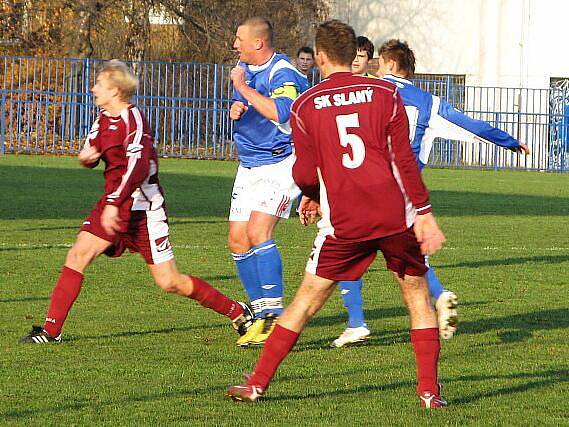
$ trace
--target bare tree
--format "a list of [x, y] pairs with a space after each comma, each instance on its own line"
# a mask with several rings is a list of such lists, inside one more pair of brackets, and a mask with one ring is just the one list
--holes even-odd
[[79, 0], [77, 1], [68, 1], [64, 4], [73, 12], [73, 25], [69, 35], [68, 43], [66, 44], [68, 56], [79, 58], [88, 58], [92, 56], [94, 52], [94, 48], [92, 40], [94, 27], [95, 22], [99, 17], [104, 6], [104, 2], [97, 0]]
[[[328, 0], [194, 0], [2, 0], [0, 4], [0, 39], [18, 41], [10, 49], [0, 43], [0, 52], [84, 58], [96, 57], [101, 58], [118, 57], [136, 62], [146, 59], [171, 60], [220, 63], [232, 62], [235, 57], [232, 46], [236, 25], [244, 18], [255, 15], [263, 15], [271, 20], [275, 28], [275, 49], [292, 55], [299, 46], [312, 43], [316, 24], [326, 17], [328, 12]], [[172, 17], [172, 21], [151, 25], [149, 19], [150, 13], [156, 10]]]
[[150, 36], [150, 27], [149, 14], [153, 6], [152, 1], [146, 0], [131, 0], [123, 3], [123, 9], [127, 23], [127, 31], [125, 44], [126, 50], [126, 59], [133, 62], [135, 65], [145, 59], [145, 55]]

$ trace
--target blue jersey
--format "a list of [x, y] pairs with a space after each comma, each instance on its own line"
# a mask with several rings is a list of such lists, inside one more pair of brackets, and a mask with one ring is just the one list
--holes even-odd
[[[257, 111], [253, 106], [249, 107], [233, 125], [233, 140], [237, 147], [238, 154], [241, 164], [246, 167], [255, 167], [279, 162], [292, 153], [291, 132], [289, 121], [291, 105], [295, 98], [309, 87], [307, 78], [292, 65], [286, 55], [280, 54], [274, 54], [268, 62], [259, 66], [240, 64], [246, 69], [245, 79], [248, 85], [253, 88], [262, 95], [273, 98], [275, 102], [278, 114], [278, 122], [269, 120]], [[234, 91], [234, 101], [240, 101], [247, 105], [247, 101], [238, 91]]]
[[419, 163], [419, 167], [423, 168], [428, 161], [435, 137], [471, 142], [479, 142], [492, 143], [505, 148], [514, 149], [519, 147], [518, 141], [505, 132], [492, 126], [485, 122], [471, 118], [438, 97], [416, 87], [408, 80], [390, 75], [385, 75], [384, 79], [398, 86], [408, 117], [412, 149]]

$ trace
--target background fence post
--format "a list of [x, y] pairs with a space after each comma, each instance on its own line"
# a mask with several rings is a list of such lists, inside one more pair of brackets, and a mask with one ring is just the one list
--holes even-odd
[[5, 91], [1, 89], [2, 98], [1, 96], [0, 113], [0, 154], [4, 155], [5, 153], [5, 113], [6, 109], [5, 106], [6, 98]]

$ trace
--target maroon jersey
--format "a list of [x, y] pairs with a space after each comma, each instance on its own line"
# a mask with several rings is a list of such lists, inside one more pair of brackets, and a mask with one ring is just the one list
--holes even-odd
[[[105, 111], [101, 112], [94, 123], [85, 144], [96, 148], [102, 154], [101, 158], [105, 164], [105, 191], [98, 203], [104, 205], [113, 205], [119, 207], [120, 217], [124, 220], [130, 219], [130, 211], [144, 211], [160, 209], [165, 201], [158, 180], [158, 161], [148, 123], [138, 108], [133, 104], [121, 111], [120, 116], [112, 117]], [[99, 163], [96, 162], [88, 167], [94, 167]]]
[[395, 86], [389, 82], [351, 75], [348, 71], [334, 74], [300, 96], [293, 104], [291, 114], [292, 133], [297, 159], [293, 169], [294, 179], [305, 195], [320, 201], [322, 218], [318, 225], [323, 235], [333, 235], [339, 239], [361, 241], [384, 237], [402, 232], [414, 224], [415, 215], [431, 212], [428, 193], [423, 183], [409, 143], [409, 128], [404, 106]]

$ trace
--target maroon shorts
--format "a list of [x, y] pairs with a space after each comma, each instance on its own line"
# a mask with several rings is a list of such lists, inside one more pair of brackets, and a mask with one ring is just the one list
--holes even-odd
[[127, 248], [132, 252], [141, 254], [147, 264], [158, 264], [174, 258], [173, 251], [169, 239], [169, 229], [165, 212], [163, 208], [151, 211], [131, 211], [129, 220], [124, 222], [122, 231], [113, 236], [106, 233], [101, 224], [101, 217], [103, 206], [97, 204], [83, 224], [80, 231], [85, 231], [113, 244], [103, 253], [111, 257], [119, 257]]
[[415, 276], [422, 276], [427, 272], [427, 268], [424, 255], [421, 254], [420, 248], [412, 227], [403, 232], [393, 235], [368, 241], [356, 242], [347, 242], [336, 239], [332, 236], [317, 236], [315, 240], [313, 250], [308, 261], [306, 268], [308, 272], [327, 279], [336, 281], [357, 280], [361, 278], [377, 255], [377, 251], [381, 251], [386, 261], [386, 267], [402, 278], [406, 275]]

